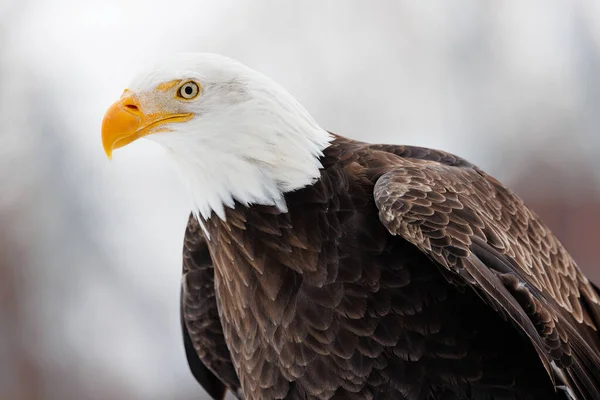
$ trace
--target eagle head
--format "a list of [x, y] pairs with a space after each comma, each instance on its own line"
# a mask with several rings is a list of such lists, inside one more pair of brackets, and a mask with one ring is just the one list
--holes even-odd
[[110, 106], [102, 121], [102, 143], [107, 156], [111, 159], [113, 151], [141, 138], [154, 140], [164, 147], [173, 159], [191, 196], [194, 212], [207, 220], [213, 213], [225, 220], [224, 207], [234, 207], [236, 201], [244, 205], [259, 204], [278, 206], [282, 212], [287, 211], [283, 194], [311, 184], [320, 176], [320, 157], [332, 138], [286, 90], [265, 76], [229, 58], [212, 54], [188, 54], [169, 57], [135, 77], [120, 99]]

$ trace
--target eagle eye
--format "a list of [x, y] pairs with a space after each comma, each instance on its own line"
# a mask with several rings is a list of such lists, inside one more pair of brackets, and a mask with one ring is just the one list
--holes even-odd
[[198, 95], [200, 90], [198, 84], [192, 81], [189, 81], [180, 86], [177, 93], [178, 97], [188, 100], [190, 100], [194, 98]]

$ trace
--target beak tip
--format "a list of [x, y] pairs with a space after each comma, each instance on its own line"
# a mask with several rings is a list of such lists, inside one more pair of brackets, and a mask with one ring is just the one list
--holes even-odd
[[108, 159], [108, 160], [112, 160], [112, 156], [113, 148], [105, 145], [104, 148], [105, 153]]

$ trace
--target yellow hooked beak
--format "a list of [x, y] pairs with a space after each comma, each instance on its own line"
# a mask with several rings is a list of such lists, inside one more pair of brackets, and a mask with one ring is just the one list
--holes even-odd
[[113, 150], [123, 147], [132, 142], [151, 133], [161, 131], [158, 127], [167, 123], [188, 121], [193, 117], [193, 113], [174, 113], [161, 110], [151, 113], [145, 113], [142, 109], [139, 99], [129, 91], [125, 91], [121, 99], [110, 106], [103, 119], [102, 126], [102, 141], [105, 152], [108, 158], [111, 159]]

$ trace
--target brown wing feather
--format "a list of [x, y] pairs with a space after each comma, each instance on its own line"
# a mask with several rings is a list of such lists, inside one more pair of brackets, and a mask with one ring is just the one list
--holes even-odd
[[[598, 331], [599, 299], [592, 286], [557, 239], [532, 211], [528, 209], [518, 197], [493, 178], [462, 160], [435, 152], [433, 160], [408, 159], [399, 159], [395, 168], [379, 178], [374, 189], [375, 202], [380, 212], [380, 219], [392, 234], [401, 236], [413, 244], [435, 261], [475, 288], [488, 304], [512, 319], [521, 330], [530, 338], [547, 370], [558, 385], [566, 385], [581, 399], [600, 399], [600, 338]], [[400, 148], [400, 155], [410, 157], [411, 149]]]
[[197, 221], [194, 217], [190, 216], [184, 239], [182, 287], [181, 300], [182, 326], [188, 362], [194, 376], [214, 399], [223, 399], [226, 387], [240, 398], [240, 385], [225, 341], [217, 307], [217, 299], [215, 295], [213, 264], [205, 238]]

